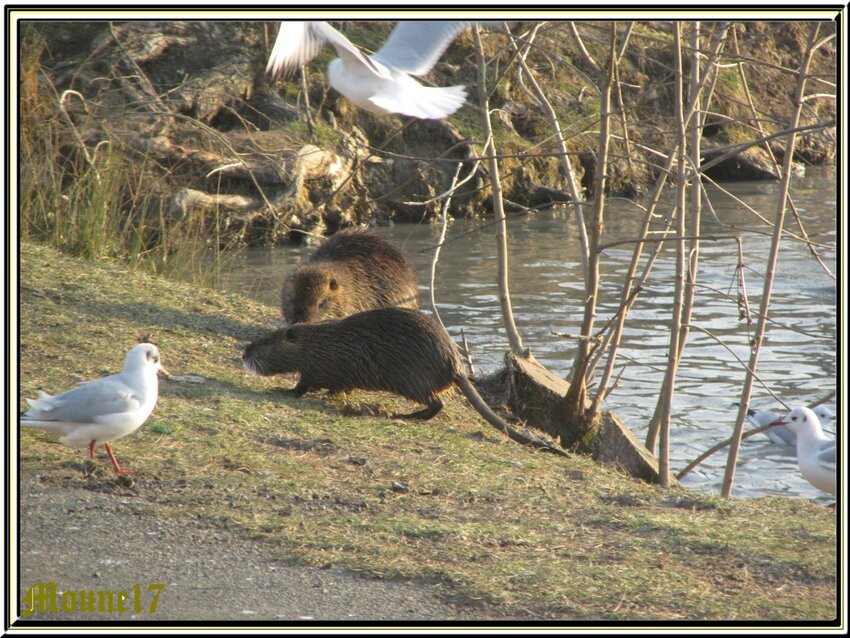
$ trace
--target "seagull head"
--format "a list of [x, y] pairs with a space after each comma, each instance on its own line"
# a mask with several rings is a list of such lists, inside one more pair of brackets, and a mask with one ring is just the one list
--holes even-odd
[[797, 407], [793, 409], [781, 420], [775, 423], [775, 425], [783, 425], [787, 426], [789, 430], [799, 435], [806, 432], [818, 433], [822, 431], [820, 422], [815, 412], [807, 407]]
[[160, 374], [166, 377], [171, 377], [170, 373], [162, 366], [160, 353], [155, 345], [148, 343], [142, 343], [132, 348], [128, 353], [125, 359], [124, 366], [124, 370], [141, 370], [145, 372], [150, 371], [155, 375]]
[[831, 420], [835, 418], [835, 414], [825, 405], [821, 405], [814, 409], [814, 412], [822, 425], [828, 425]]

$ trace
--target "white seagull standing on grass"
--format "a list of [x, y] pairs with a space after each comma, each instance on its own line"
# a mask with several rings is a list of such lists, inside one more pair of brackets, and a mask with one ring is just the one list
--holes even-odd
[[158, 372], [170, 376], [162, 366], [158, 349], [153, 344], [143, 343], [132, 348], [126, 356], [122, 373], [83, 383], [70, 391], [54, 396], [39, 390], [37, 399], [26, 399], [32, 409], [20, 417], [20, 426], [41, 428], [61, 435], [59, 441], [71, 447], [88, 447], [92, 460], [96, 445], [103, 444], [116, 472], [120, 474], [128, 474], [133, 472], [120, 468], [109, 442], [130, 434], [140, 427], [152, 413], [158, 398]]
[[367, 56], [340, 32], [326, 22], [295, 22], [283, 21], [265, 70], [273, 76], [290, 73], [314, 58], [325, 43], [331, 43], [339, 56], [328, 64], [328, 76], [330, 85], [361, 108], [377, 114], [397, 113], [424, 119], [440, 119], [452, 114], [464, 104], [466, 97], [465, 86], [437, 87], [426, 87], [410, 76], [422, 76], [429, 72], [448, 46], [472, 22], [466, 21], [398, 21], [385, 45], [373, 55]]
[[801, 475], [816, 488], [833, 496], [836, 496], [836, 441], [825, 436], [818, 418], [814, 411], [805, 407], [797, 407], [792, 410], [784, 417], [780, 423], [785, 425], [797, 435], [797, 457]]

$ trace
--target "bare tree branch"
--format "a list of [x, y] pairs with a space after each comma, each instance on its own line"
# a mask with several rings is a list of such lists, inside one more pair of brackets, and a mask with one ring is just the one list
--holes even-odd
[[503, 321], [512, 352], [516, 355], [521, 355], [523, 351], [522, 341], [515, 324], [510, 297], [508, 275], [508, 261], [505, 216], [498, 165], [495, 155], [495, 150], [486, 89], [486, 73], [484, 53], [479, 31], [479, 25], [475, 22], [473, 30], [478, 62], [478, 86], [481, 111], [481, 123], [487, 139], [484, 151], [487, 159], [491, 183], [493, 207], [497, 223], [497, 244], [499, 273], [498, 277], [500, 302], [502, 310]]
[[[777, 263], [783, 224], [790, 186], [791, 170], [796, 134], [792, 132], [787, 141], [780, 190], [774, 224], [774, 233], [765, 271], [765, 277], [758, 322], [756, 327], [747, 373], [739, 402], [739, 408], [730, 446], [725, 473], [721, 489], [721, 496], [727, 497], [731, 496], [743, 428], [761, 347], [766, 328], [766, 319], [770, 303], [773, 281]], [[806, 53], [800, 67], [793, 111], [790, 118], [789, 130], [793, 130], [798, 127], [805, 92], [806, 76], [812, 58], [820, 23], [812, 23]]]
[[[577, 188], [565, 142], [557, 115], [536, 79], [526, 63], [525, 55], [520, 54], [516, 56], [522, 71], [528, 78], [538, 103], [548, 118], [553, 129], [556, 143], [560, 156], [562, 167], [571, 198], [575, 204], [575, 213], [582, 259], [582, 269], [586, 278], [587, 274], [589, 248], [582, 203], [584, 199]], [[512, 37], [510, 42], [515, 52], [520, 52], [515, 41]], [[536, 29], [528, 37], [529, 41], [533, 40]]]
[[579, 51], [586, 64], [591, 67], [597, 76], [601, 76], [604, 72], [602, 70], [594, 60], [585, 47], [581, 37], [576, 27], [575, 22], [571, 21], [567, 23], [568, 29], [575, 41]]

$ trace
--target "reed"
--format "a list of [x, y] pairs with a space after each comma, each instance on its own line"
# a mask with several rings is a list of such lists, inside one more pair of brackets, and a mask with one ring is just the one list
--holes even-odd
[[45, 44], [44, 37], [35, 29], [25, 32], [20, 50], [20, 99], [19, 214], [21, 239], [51, 245], [71, 255], [93, 260], [119, 262], [169, 277], [200, 283], [214, 283], [227, 260], [229, 246], [222, 244], [219, 217], [199, 214], [180, 217], [170, 214], [167, 186], [158, 192], [150, 187], [150, 175], [164, 183], [166, 176], [155, 174], [162, 169], [149, 157], [130, 157], [121, 146], [121, 142], [106, 131], [96, 143], [84, 136], [84, 131], [100, 131], [83, 96], [72, 90], [62, 92], [50, 82], [40, 63]]

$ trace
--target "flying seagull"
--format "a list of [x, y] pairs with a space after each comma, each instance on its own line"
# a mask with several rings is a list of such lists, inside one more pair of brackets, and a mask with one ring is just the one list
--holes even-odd
[[451, 42], [472, 22], [466, 21], [399, 21], [381, 50], [370, 56], [365, 54], [339, 31], [326, 22], [294, 22], [284, 21], [281, 26], [266, 68], [273, 77], [289, 74], [314, 58], [325, 43], [332, 44], [339, 56], [328, 64], [328, 76], [330, 85], [361, 108], [377, 114], [397, 113], [424, 119], [440, 119], [452, 114], [464, 104], [466, 97], [465, 86], [437, 87], [425, 87], [411, 76], [422, 76], [429, 72]]
[[158, 373], [169, 374], [162, 366], [158, 349], [153, 344], [143, 343], [132, 348], [126, 356], [122, 372], [96, 380], [84, 382], [73, 389], [55, 396], [39, 391], [37, 399], [26, 399], [32, 409], [20, 416], [20, 426], [41, 428], [59, 434], [61, 442], [72, 447], [87, 447], [93, 460], [96, 445], [103, 444], [116, 472], [120, 474], [132, 473], [120, 467], [109, 442], [130, 434], [140, 427], [153, 411], [158, 397]]

